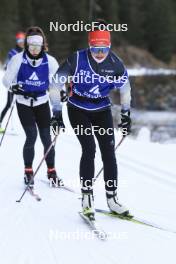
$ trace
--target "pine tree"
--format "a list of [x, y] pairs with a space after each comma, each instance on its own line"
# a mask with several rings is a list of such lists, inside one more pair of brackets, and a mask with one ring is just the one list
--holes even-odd
[[1, 0], [0, 17], [0, 59], [4, 60], [6, 56], [9, 49], [15, 46], [15, 37], [16, 31], [21, 29], [19, 23], [18, 4], [18, 0], [12, 0], [9, 5], [9, 2], [5, 0]]
[[147, 46], [150, 52], [151, 52], [158, 58], [165, 61], [169, 61], [173, 52], [174, 48], [174, 33], [175, 27], [173, 17], [174, 19], [174, 13], [172, 7], [172, 0], [164, 1], [166, 0], [153, 0], [153, 1], [149, 3], [146, 7], [145, 22], [145, 28], [144, 26], [145, 34], [145, 40], [147, 44]]

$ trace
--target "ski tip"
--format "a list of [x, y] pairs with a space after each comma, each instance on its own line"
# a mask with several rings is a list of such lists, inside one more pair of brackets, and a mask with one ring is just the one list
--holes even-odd
[[103, 233], [98, 236], [99, 235], [97, 235], [100, 240], [103, 241], [107, 241], [108, 239], [108, 235]]
[[17, 204], [18, 203], [22, 202], [20, 200], [16, 200]]
[[97, 224], [95, 219], [93, 220], [92, 218], [92, 220], [88, 218], [88, 217], [83, 214], [83, 212], [79, 211], [81, 212], [78, 212], [81, 217], [82, 218], [83, 218], [86, 223], [88, 223], [92, 229], [94, 233], [95, 236], [102, 241], [107, 241], [108, 237], [108, 236]]

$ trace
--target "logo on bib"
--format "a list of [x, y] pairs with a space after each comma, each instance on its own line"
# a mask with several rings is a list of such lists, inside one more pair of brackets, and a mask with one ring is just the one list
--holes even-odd
[[99, 85], [97, 85], [93, 87], [88, 91], [90, 92], [97, 95], [98, 94], [100, 94], [99, 87]]
[[35, 80], [35, 81], [40, 79], [38, 77], [36, 73], [37, 72], [33, 72], [31, 76], [30, 75], [29, 80]]
[[26, 80], [25, 79], [25, 84], [35, 86], [40, 87], [40, 86], [45, 84], [45, 81], [41, 82], [43, 81], [40, 81], [36, 73], [37, 72], [33, 72], [30, 77]]

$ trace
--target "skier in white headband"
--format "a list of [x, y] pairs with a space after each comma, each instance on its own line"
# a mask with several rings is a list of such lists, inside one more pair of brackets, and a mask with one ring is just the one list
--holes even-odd
[[[33, 168], [32, 168], [34, 156], [34, 147], [37, 136], [37, 127], [39, 132], [42, 143], [44, 147], [44, 152], [46, 152], [51, 143], [50, 126], [51, 121], [56, 122], [59, 127], [64, 127], [60, 103], [57, 101], [57, 108], [53, 105], [53, 117], [51, 120], [50, 112], [48, 90], [50, 87], [50, 76], [55, 74], [59, 66], [55, 58], [45, 53], [48, 49], [45, 36], [42, 30], [38, 27], [32, 27], [27, 30], [24, 44], [25, 48], [24, 51], [14, 56], [9, 63], [3, 81], [4, 85], [8, 88], [11, 87], [12, 92], [16, 94], [17, 100], [17, 109], [20, 120], [26, 135], [26, 139], [23, 150], [24, 168], [25, 168], [24, 175], [25, 184], [34, 185], [33, 174]], [[53, 146], [46, 159], [47, 171], [47, 176], [49, 180], [51, 179], [56, 183], [61, 184], [60, 178], [58, 178], [55, 167], [55, 151]], [[49, 95], [52, 95], [52, 89], [49, 90]]]

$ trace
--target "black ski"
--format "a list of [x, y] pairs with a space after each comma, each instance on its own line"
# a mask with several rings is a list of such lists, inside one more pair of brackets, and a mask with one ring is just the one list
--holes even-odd
[[161, 230], [169, 232], [176, 233], [176, 231], [174, 230], [168, 229], [160, 226], [155, 223], [149, 221], [144, 219], [141, 219], [141, 218], [130, 215], [125, 216], [114, 213], [107, 210], [99, 209], [95, 209], [96, 212], [101, 213], [108, 216], [119, 218], [119, 219], [129, 221], [134, 223], [143, 225], [148, 226]]
[[97, 237], [101, 240], [107, 240], [108, 236], [105, 231], [101, 228], [95, 219], [91, 219], [87, 216], [86, 216], [81, 212], [79, 212], [79, 214], [84, 221], [90, 228]]

